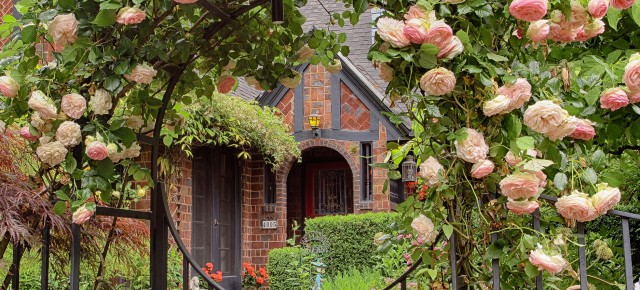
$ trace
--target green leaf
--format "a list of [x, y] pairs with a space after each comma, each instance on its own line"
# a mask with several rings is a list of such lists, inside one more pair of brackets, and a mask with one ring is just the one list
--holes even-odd
[[[366, 11], [368, 7], [369, 3], [369, 1], [365, 0], [356, 0], [354, 3], [354, 11], [358, 14], [360, 14]], [[351, 16], [355, 15], [356, 14], [352, 14]], [[356, 17], [358, 16], [357, 14]]]
[[137, 139], [136, 135], [132, 129], [124, 127], [122, 127], [117, 130], [113, 131], [114, 134], [120, 138], [122, 142], [125, 147], [130, 147]]
[[456, 33], [456, 35], [462, 43], [463, 44], [466, 51], [470, 51], [472, 48], [471, 44], [470, 43], [470, 39], [467, 33], [463, 30], [458, 30]]
[[66, 203], [63, 201], [57, 201], [52, 209], [55, 214], [60, 215], [64, 214], [64, 213], [66, 209]]
[[401, 178], [402, 177], [400, 172], [396, 170], [389, 170], [388, 173], [388, 178], [393, 180], [397, 180]]
[[436, 280], [437, 274], [438, 273], [436, 269], [427, 269], [427, 272], [433, 281], [435, 278]]
[[61, 190], [59, 190], [55, 192], [56, 198], [62, 201], [69, 201], [70, 199], [68, 195]]
[[603, 169], [603, 168], [606, 164], [606, 158], [605, 154], [602, 150], [598, 149], [598, 150], [594, 152], [591, 158], [592, 167], [594, 167], [596, 169]]
[[133, 177], [135, 181], [142, 181], [145, 177], [146, 175], [144, 171], [143, 170], [139, 170], [134, 173]]
[[637, 105], [634, 104], [633, 106], [632, 104], [632, 108], [635, 113], [639, 115], [640, 115], [640, 109]]
[[639, 27], [640, 25], [640, 3], [636, 1], [632, 6], [630, 10], [630, 13], [632, 18]]
[[92, 23], [101, 27], [106, 27], [112, 25], [116, 23], [116, 19], [117, 9], [102, 9], [98, 14], [95, 19], [90, 23]]
[[533, 137], [529, 136], [524, 136], [516, 139], [516, 144], [518, 148], [522, 150], [526, 150], [534, 148], [535, 144], [535, 140]]
[[454, 229], [452, 225], [446, 224], [442, 226], [443, 233], [444, 233], [447, 239], [449, 239], [450, 238], [452, 234]]
[[21, 32], [21, 37], [22, 39], [25, 44], [33, 43], [36, 39], [37, 33], [37, 29], [36, 25], [28, 25], [23, 28]]
[[582, 179], [586, 182], [591, 183], [589, 184], [594, 184], [597, 182], [598, 178], [597, 174], [593, 168], [590, 167], [586, 169], [585, 170], [582, 175]]
[[487, 249], [485, 256], [486, 259], [496, 259], [500, 257], [503, 252], [504, 245], [504, 241], [498, 240], [490, 245]]
[[540, 272], [539, 271], [536, 266], [535, 266], [529, 262], [526, 262], [525, 271], [526, 275], [530, 278], [532, 278], [538, 276]]
[[381, 52], [375, 51], [371, 51], [368, 55], [368, 59], [372, 61], [389, 62], [393, 59], [390, 58], [385, 54]]
[[73, 173], [74, 171], [77, 167], [77, 163], [71, 152], [69, 152], [66, 157], [65, 159], [65, 163], [64, 168], [67, 173]]
[[621, 13], [623, 11], [614, 8], [612, 7], [611, 6], [608, 10], [606, 18], [610, 26], [615, 30], [617, 30], [617, 25], [621, 18], [622, 18]]
[[526, 170], [535, 171], [539, 171], [543, 169], [548, 166], [552, 165], [554, 162], [549, 160], [539, 159], [534, 159], [527, 162], [522, 167]]
[[169, 135], [165, 135], [163, 138], [163, 144], [168, 147], [173, 143], [173, 137]]
[[600, 177], [602, 182], [605, 182], [609, 184], [609, 186], [616, 187], [618, 187], [624, 184], [624, 180], [625, 176], [622, 172], [616, 171], [607, 171], [603, 173], [602, 173]]
[[418, 65], [423, 68], [429, 69], [434, 68], [437, 64], [437, 58], [435, 55], [425, 54], [421, 54], [419, 58]]
[[113, 163], [110, 158], [106, 158], [97, 162], [96, 167], [97, 170], [99, 175], [107, 179], [109, 179], [113, 176], [115, 167]]
[[428, 113], [432, 116], [438, 118], [442, 117], [442, 115], [437, 105], [428, 104], [425, 108]]
[[67, 9], [74, 9], [76, 5], [76, 1], [74, 0], [59, 0], [58, 3], [62, 8]]
[[507, 139], [512, 140], [518, 138], [518, 137], [521, 133], [522, 127], [522, 123], [518, 117], [514, 114], [508, 114], [504, 122], [504, 126], [506, 130], [507, 134]]
[[508, 61], [509, 59], [506, 57], [492, 53], [487, 53], [487, 57], [490, 59], [495, 61], [498, 62]]
[[434, 45], [429, 43], [426, 43], [421, 45], [420, 50], [421, 52], [432, 55], [437, 55], [438, 51], [439, 51], [438, 47]]
[[564, 190], [568, 184], [568, 178], [565, 173], [560, 172], [556, 174], [553, 181], [556, 188], [560, 190]]

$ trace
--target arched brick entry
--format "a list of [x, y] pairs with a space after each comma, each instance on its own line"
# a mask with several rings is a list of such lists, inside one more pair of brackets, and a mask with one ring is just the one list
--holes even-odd
[[[354, 145], [346, 141], [322, 139], [311, 139], [300, 142], [299, 147], [302, 151], [323, 147], [332, 149], [339, 153], [347, 162], [351, 170], [353, 181], [352, 187], [353, 189], [353, 204], [354, 212], [358, 212], [360, 207], [360, 185], [361, 175], [359, 161], [359, 157], [357, 153], [351, 153], [351, 148], [349, 147]], [[287, 163], [277, 170], [276, 175], [276, 191], [278, 200], [287, 201], [287, 179], [292, 168], [295, 163], [299, 161], [290, 159]]]

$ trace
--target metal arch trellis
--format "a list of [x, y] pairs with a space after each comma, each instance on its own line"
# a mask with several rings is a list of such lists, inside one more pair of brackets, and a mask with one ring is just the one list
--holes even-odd
[[[201, 267], [189, 252], [182, 240], [169, 213], [169, 207], [165, 187], [158, 179], [158, 162], [161, 136], [160, 132], [168, 105], [174, 90], [186, 68], [200, 56], [196, 50], [184, 63], [162, 67], [171, 75], [162, 99], [162, 105], [156, 117], [156, 121], [152, 136], [140, 135], [138, 141], [152, 146], [151, 167], [151, 178], [156, 185], [151, 196], [151, 207], [150, 211], [131, 210], [105, 207], [97, 207], [96, 215], [149, 220], [151, 229], [150, 266], [151, 289], [167, 289], [168, 257], [168, 236], [170, 232], [183, 256], [183, 289], [188, 290], [189, 269], [192, 268], [208, 284], [209, 288], [224, 290], [221, 286], [204, 273]], [[208, 11], [210, 15], [218, 19], [206, 29], [202, 39], [206, 42], [228, 25], [234, 22], [241, 16], [253, 9], [271, 2], [273, 15], [279, 18], [283, 16], [283, 2], [279, 0], [257, 0], [251, 1], [228, 14], [212, 3], [206, 0], [199, 0], [198, 5]], [[71, 229], [72, 235], [70, 259], [71, 265], [70, 290], [79, 290], [80, 266], [80, 246], [81, 226], [73, 224]], [[41, 289], [48, 289], [50, 238], [51, 226], [49, 222], [45, 221], [42, 231]], [[14, 246], [14, 256], [12, 268], [12, 289], [19, 290], [19, 263], [23, 250], [17, 242]], [[154, 67], [160, 67], [157, 63]]]
[[[621, 225], [622, 231], [624, 260], [625, 280], [625, 290], [634, 290], [633, 271], [632, 266], [631, 239], [630, 235], [629, 220], [640, 220], [640, 214], [631, 213], [617, 210], [608, 210], [607, 215], [618, 216], [621, 220]], [[576, 226], [578, 241], [580, 245], [578, 250], [579, 262], [580, 290], [588, 290], [587, 262], [585, 248], [585, 223], [577, 222]], [[423, 261], [421, 256], [409, 269], [387, 286], [384, 290], [396, 289], [395, 287], [399, 285], [402, 290], [407, 289], [407, 281], [411, 275], [419, 266]], [[450, 266], [452, 270], [452, 289], [465, 289], [466, 285], [457, 279], [456, 253], [455, 250], [450, 250]], [[500, 281], [499, 259], [492, 259], [492, 290], [500, 290]], [[537, 231], [541, 231], [540, 222], [540, 213], [538, 209], [531, 214], [533, 227]], [[536, 290], [543, 290], [544, 288], [542, 272], [536, 278]], [[547, 195], [541, 195], [540, 198], [547, 201], [556, 202], [558, 198]], [[456, 235], [452, 234], [449, 241], [451, 249], [455, 249], [456, 241]], [[492, 243], [498, 239], [497, 233], [492, 233], [491, 238]], [[435, 240], [440, 240], [440, 236]]]

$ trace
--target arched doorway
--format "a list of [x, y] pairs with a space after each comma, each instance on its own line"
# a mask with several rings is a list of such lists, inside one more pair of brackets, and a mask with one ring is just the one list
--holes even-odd
[[326, 147], [312, 147], [302, 151], [302, 163], [294, 163], [291, 168], [287, 177], [287, 237], [292, 237], [293, 233], [291, 227], [295, 221], [302, 227], [305, 218], [309, 218], [328, 215], [346, 214], [354, 212], [354, 175], [351, 164], [336, 150]]

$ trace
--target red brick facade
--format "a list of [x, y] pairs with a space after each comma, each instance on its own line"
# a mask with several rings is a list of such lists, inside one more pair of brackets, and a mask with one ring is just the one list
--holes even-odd
[[341, 82], [341, 127], [343, 130], [364, 131], [369, 130], [371, 126], [370, 121], [370, 112], [360, 99], [358, 99], [348, 86]]

